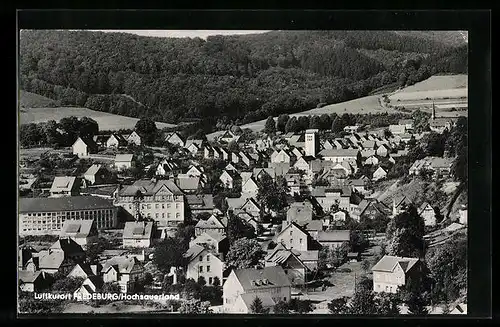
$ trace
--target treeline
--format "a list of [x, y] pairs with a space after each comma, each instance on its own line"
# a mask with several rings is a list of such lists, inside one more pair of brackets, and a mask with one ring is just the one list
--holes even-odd
[[408, 115], [401, 113], [352, 114], [346, 113], [340, 115], [333, 113], [329, 115], [327, 114], [317, 115], [301, 116], [297, 117], [284, 114], [279, 115], [275, 121], [273, 116], [268, 117], [265, 126], [264, 131], [268, 133], [273, 133], [277, 131], [284, 133], [292, 132], [295, 133], [303, 132], [307, 129], [316, 129], [330, 131], [337, 133], [341, 132], [347, 126], [357, 125], [364, 126], [369, 125], [374, 128], [387, 127], [392, 124], [398, 124], [399, 120], [409, 118]]
[[65, 147], [70, 146], [75, 142], [78, 137], [92, 137], [98, 134], [99, 130], [98, 123], [94, 120], [86, 116], [79, 119], [73, 116], [63, 118], [58, 122], [53, 120], [46, 122], [20, 125], [19, 130], [19, 142], [22, 147], [50, 146], [53, 147]]
[[[80, 31], [37, 31], [22, 31], [20, 39], [20, 88], [71, 105], [85, 106], [91, 109], [141, 118], [146, 116], [157, 121], [177, 123], [186, 119], [211, 117], [232, 120], [234, 124], [241, 124], [285, 113], [294, 113], [315, 107], [320, 103], [337, 103], [366, 95], [372, 90], [391, 83], [411, 84], [437, 73], [462, 73], [467, 71], [467, 47], [452, 47], [443, 43], [407, 36], [399, 36], [391, 32], [291, 31], [242, 36], [211, 36], [204, 40], [197, 38], [150, 38], [121, 33], [111, 33]], [[361, 49], [381, 49], [414, 54], [394, 56], [382, 61], [362, 53]]]

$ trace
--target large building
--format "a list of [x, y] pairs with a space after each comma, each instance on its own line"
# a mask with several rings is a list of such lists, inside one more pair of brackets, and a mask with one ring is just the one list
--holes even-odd
[[114, 205], [120, 206], [137, 220], [141, 216], [145, 218], [151, 218], [157, 221], [157, 227], [177, 227], [178, 224], [184, 222], [185, 203], [185, 198], [183, 193], [175, 183], [171, 180], [142, 179], [137, 181], [131, 185], [126, 186], [119, 191]]
[[95, 220], [98, 229], [113, 228], [117, 227], [117, 209], [113, 204], [111, 200], [90, 196], [76, 196], [72, 197], [46, 198], [19, 198], [19, 235], [36, 235], [59, 234], [66, 220]]
[[317, 152], [319, 148], [319, 139], [317, 135], [318, 131], [317, 129], [307, 129], [305, 135], [305, 155], [315, 157]]

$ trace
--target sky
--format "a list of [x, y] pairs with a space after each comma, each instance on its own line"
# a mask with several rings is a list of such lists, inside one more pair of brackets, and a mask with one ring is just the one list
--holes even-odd
[[122, 32], [134, 34], [143, 36], [162, 37], [174, 37], [178, 38], [187, 37], [192, 37], [190, 38], [199, 37], [204, 39], [208, 36], [215, 35], [231, 35], [252, 34], [268, 32], [267, 30], [98, 30], [104, 32]]

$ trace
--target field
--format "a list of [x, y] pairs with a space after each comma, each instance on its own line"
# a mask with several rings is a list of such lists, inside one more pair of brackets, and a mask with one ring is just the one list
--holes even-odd
[[57, 105], [57, 101], [55, 101], [44, 96], [33, 93], [20, 90], [19, 93], [19, 103], [21, 108], [27, 108], [50, 107], [54, 107]]
[[[58, 121], [64, 117], [75, 116], [80, 118], [85, 116], [94, 119], [99, 125], [99, 130], [108, 130], [133, 129], [139, 119], [135, 118], [122, 116], [108, 113], [91, 110], [86, 108], [74, 107], [63, 107], [49, 108], [45, 107], [43, 108], [28, 108], [30, 109], [22, 108], [20, 110], [20, 124], [36, 123], [49, 121], [50, 120], [54, 120]], [[156, 125], [158, 129], [176, 126], [171, 124], [157, 122]]]
[[426, 91], [441, 90], [458, 89], [467, 88], [468, 84], [468, 75], [435, 75], [423, 81], [417, 83], [413, 85], [406, 87], [398, 92], [413, 92]]

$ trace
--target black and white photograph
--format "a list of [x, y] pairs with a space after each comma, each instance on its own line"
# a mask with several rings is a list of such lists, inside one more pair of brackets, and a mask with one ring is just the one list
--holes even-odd
[[240, 30], [20, 29], [18, 33], [18, 245], [18, 313], [36, 315], [105, 314], [293, 315], [298, 314], [407, 316], [468, 315], [468, 97], [469, 45], [467, 30]]

